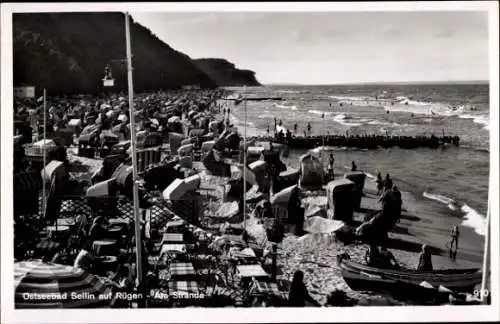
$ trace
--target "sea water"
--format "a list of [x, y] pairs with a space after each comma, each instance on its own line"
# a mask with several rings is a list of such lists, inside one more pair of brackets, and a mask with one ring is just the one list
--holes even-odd
[[[283, 101], [247, 101], [247, 124], [265, 134], [268, 126], [272, 133], [275, 119], [293, 132], [296, 123], [298, 135], [304, 135], [310, 123], [312, 135], [337, 134], [350, 134], [432, 135], [457, 135], [461, 137], [460, 147], [450, 146], [438, 149], [423, 148], [407, 150], [397, 148], [370, 150], [363, 150], [351, 148], [337, 148], [333, 150], [336, 172], [342, 172], [355, 160], [359, 168], [374, 177], [379, 170], [383, 176], [389, 174], [399, 188], [412, 194], [421, 199], [432, 199], [448, 206], [449, 210], [462, 213], [462, 225], [472, 228], [480, 235], [485, 235], [485, 217], [487, 210], [489, 179], [489, 84], [429, 84], [425, 85], [356, 85], [334, 86], [272, 86], [245, 88], [245, 96], [281, 96]], [[243, 120], [243, 103], [231, 110], [235, 121]], [[298, 162], [298, 157], [305, 151], [294, 151], [287, 160]]]

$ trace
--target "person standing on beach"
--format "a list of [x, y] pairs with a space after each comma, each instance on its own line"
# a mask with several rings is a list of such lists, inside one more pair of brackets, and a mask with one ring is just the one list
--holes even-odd
[[385, 189], [392, 189], [393, 183], [391, 178], [389, 174], [388, 175], [387, 173], [384, 181], [384, 185]]
[[296, 122], [294, 125], [294, 133], [297, 134], [298, 128], [298, 126]]
[[383, 182], [383, 180], [380, 171], [378, 171], [377, 176], [376, 182], [377, 186], [377, 196], [380, 196], [382, 194], [384, 185]]
[[[449, 250], [450, 258], [455, 259], [456, 259], [456, 256], [458, 248], [458, 241], [460, 233], [457, 225], [454, 225], [451, 231], [451, 237], [450, 246]], [[453, 252], [453, 247], [455, 244], [455, 249]]]
[[357, 166], [354, 160], [351, 162], [351, 171], [357, 171]]
[[303, 281], [304, 277], [304, 273], [298, 269], [294, 274], [293, 277], [289, 292], [289, 306], [294, 307], [305, 307], [307, 306], [306, 302], [318, 307], [321, 306], [315, 299], [311, 297], [308, 291], [306, 286]]
[[417, 269], [419, 271], [432, 271], [433, 269], [432, 260], [432, 256], [429, 249], [427, 245], [423, 244], [421, 252], [422, 251], [419, 256], [419, 261]]
[[328, 168], [328, 172], [330, 180], [333, 180], [334, 178], [334, 171], [333, 167], [335, 159], [334, 158], [333, 153], [330, 153], [329, 160]]
[[307, 128], [307, 136], [310, 136], [311, 131], [311, 127], [310, 123], [308, 123]]

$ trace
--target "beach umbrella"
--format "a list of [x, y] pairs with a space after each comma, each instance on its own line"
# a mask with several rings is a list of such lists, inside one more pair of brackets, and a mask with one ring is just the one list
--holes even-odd
[[179, 117], [177, 116], [172, 116], [174, 117], [170, 117], [167, 121], [169, 123], [174, 123], [179, 122], [181, 121]]
[[284, 189], [272, 196], [270, 200], [271, 204], [287, 204], [289, 201], [294, 191], [297, 187], [297, 185], [294, 185]]
[[251, 258], [255, 258], [256, 256], [256, 255], [253, 249], [249, 247], [238, 252], [237, 255], [242, 257]]
[[237, 179], [243, 178], [243, 169], [246, 169], [246, 181], [252, 185], [252, 186], [257, 185], [258, 185], [257, 182], [256, 177], [253, 171], [251, 170], [246, 166], [242, 164], [233, 164], [230, 166], [231, 174], [231, 178], [236, 179]]
[[438, 291], [440, 292], [447, 293], [452, 293], [452, 291], [446, 287], [441, 285], [438, 287]]
[[426, 281], [422, 281], [420, 284], [420, 286], [425, 287], [423, 288], [434, 289], [435, 287], [431, 285], [431, 284]]
[[112, 298], [99, 298], [107, 295], [111, 295], [111, 288], [107, 285], [99, 277], [86, 272], [81, 269], [69, 266], [52, 263], [46, 263], [39, 260], [25, 261], [15, 263], [14, 270], [15, 304], [15, 308], [90, 308], [109, 307]]
[[310, 233], [315, 234], [329, 234], [334, 232], [338, 230], [344, 226], [344, 222], [337, 220], [332, 220], [324, 218], [317, 216], [315, 216], [308, 219], [304, 222], [304, 230]]

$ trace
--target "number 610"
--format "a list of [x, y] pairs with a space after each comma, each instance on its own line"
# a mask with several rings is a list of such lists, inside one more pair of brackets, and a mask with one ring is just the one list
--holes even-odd
[[488, 297], [489, 295], [489, 290], [485, 289], [486, 290], [474, 290], [474, 296], [477, 297], [481, 298], [482, 297]]

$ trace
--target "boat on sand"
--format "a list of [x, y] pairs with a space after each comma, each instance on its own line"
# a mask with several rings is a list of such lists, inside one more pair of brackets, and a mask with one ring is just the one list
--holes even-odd
[[351, 260], [348, 254], [342, 254], [337, 256], [337, 262], [344, 280], [352, 290], [387, 292], [400, 296], [404, 296], [409, 299], [427, 299], [430, 297], [435, 297], [441, 293], [462, 292], [472, 292], [477, 284], [481, 284], [482, 272], [480, 269], [471, 268], [465, 269], [447, 269], [428, 271], [418, 271], [410, 269], [385, 269], [377, 268], [355, 262]]

